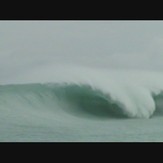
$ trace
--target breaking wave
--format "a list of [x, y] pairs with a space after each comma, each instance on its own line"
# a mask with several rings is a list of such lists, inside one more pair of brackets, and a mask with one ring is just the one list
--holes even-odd
[[[24, 108], [31, 109], [36, 111], [40, 110], [44, 110], [44, 112], [50, 111], [54, 113], [57, 111], [66, 113], [67, 114], [79, 117], [115, 118], [148, 118], [154, 115], [161, 115], [163, 112], [163, 96], [162, 91], [163, 85], [162, 80], [158, 81], [153, 81], [153, 76], [150, 80], [148, 76], [146, 80], [141, 80], [141, 85], [139, 78], [133, 76], [130, 73], [127, 74], [129, 80], [129, 74], [135, 81], [135, 82], [124, 80], [124, 78], [116, 78], [116, 75], [114, 74], [116, 80], [112, 80], [111, 76], [105, 83], [95, 82], [88, 82], [81, 80], [80, 82], [76, 80], [76, 82], [69, 81], [48, 83], [38, 84], [40, 83], [20, 84], [16, 84], [0, 85], [0, 108], [13, 108]], [[143, 75], [139, 73], [139, 76]], [[138, 83], [135, 80], [137, 78]]]

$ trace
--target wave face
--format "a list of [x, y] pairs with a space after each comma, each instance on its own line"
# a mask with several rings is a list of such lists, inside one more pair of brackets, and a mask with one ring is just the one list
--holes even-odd
[[86, 85], [68, 84], [63, 83], [61, 84], [33, 84], [13, 85], [1, 86], [0, 89], [1, 93], [0, 102], [1, 107], [6, 108], [12, 107], [16, 108], [20, 108], [21, 106], [32, 109], [36, 110], [36, 108], [42, 109], [47, 112], [51, 110], [54, 112], [58, 110], [63, 111], [72, 115], [79, 117], [83, 117], [87, 118], [88, 117], [107, 118], [116, 117], [114, 118], [123, 117], [127, 117], [123, 109], [119, 107], [117, 103], [112, 100], [108, 95], [104, 94], [101, 90], [93, 89], [90, 85]]

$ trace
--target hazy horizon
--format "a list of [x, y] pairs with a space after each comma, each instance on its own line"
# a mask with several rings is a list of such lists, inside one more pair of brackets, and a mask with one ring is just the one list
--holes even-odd
[[163, 59], [163, 22], [161, 21], [0, 21], [1, 44], [0, 45], [0, 70], [1, 78], [0, 83], [10, 82], [19, 76], [31, 73], [40, 69], [47, 69], [49, 65], [49, 73], [51, 73], [50, 68], [58, 64], [78, 65], [89, 67], [104, 67], [116, 69], [128, 69], [151, 70], [155, 70], [162, 71], [163, 67], [162, 61]]

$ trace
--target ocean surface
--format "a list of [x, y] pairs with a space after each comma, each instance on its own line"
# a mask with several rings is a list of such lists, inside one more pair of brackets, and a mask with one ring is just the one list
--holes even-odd
[[163, 21], [83, 21], [27, 21], [0, 21], [0, 127], [0, 142], [158, 142], [163, 141]]
[[69, 66], [62, 68], [62, 66], [56, 66], [50, 76], [45, 74], [41, 77], [37, 78], [37, 74], [33, 75], [32, 79], [29, 83], [23, 82], [19, 84], [4, 84], [0, 85], [0, 141], [5, 142], [9, 142], [13, 141], [20, 142], [24, 141], [29, 142], [103, 142], [136, 142], [163, 141], [163, 108], [163, 78], [161, 72], [147, 71], [123, 70], [114, 70], [98, 68], [92, 68]]

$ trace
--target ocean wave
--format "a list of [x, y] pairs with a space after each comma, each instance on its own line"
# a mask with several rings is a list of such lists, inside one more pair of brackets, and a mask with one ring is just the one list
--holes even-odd
[[98, 118], [148, 118], [154, 115], [161, 115], [163, 112], [162, 105], [163, 107], [163, 96], [161, 92], [161, 89], [156, 91], [152, 91], [149, 89], [145, 89], [145, 87], [138, 86], [136, 87], [129, 85], [120, 88], [118, 84], [115, 88], [115, 83], [109, 87], [105, 89], [99, 85], [92, 84], [85, 82], [60, 82], [58, 83], [51, 83], [37, 84], [39, 83], [31, 84], [20, 84], [0, 85], [0, 108], [12, 108], [16, 109], [21, 108], [36, 111], [44, 110], [42, 111], [47, 112], [49, 111], [55, 114], [56, 111], [61, 111], [67, 114], [79, 117], [83, 117], [87, 118], [91, 117]]

